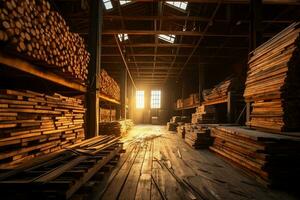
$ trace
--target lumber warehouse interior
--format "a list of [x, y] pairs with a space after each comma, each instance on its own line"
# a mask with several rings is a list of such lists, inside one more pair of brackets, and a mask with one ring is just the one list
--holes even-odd
[[116, 199], [139, 200], [161, 199], [166, 200], [220, 200], [261, 199], [290, 200], [299, 199], [300, 159], [300, 0], [197, 0], [175, 1], [151, 0], [0, 0], [0, 199], [33, 199], [112, 200]]

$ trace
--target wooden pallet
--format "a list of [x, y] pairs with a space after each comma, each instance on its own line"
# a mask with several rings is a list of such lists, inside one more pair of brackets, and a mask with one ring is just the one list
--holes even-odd
[[4, 190], [3, 195], [7, 197], [14, 198], [43, 198], [68, 199], [85, 183], [96, 173], [103, 167], [122, 152], [122, 145], [119, 141], [119, 138], [108, 136], [98, 136], [98, 137], [87, 140], [63, 150], [58, 153], [52, 154], [36, 159], [13, 170], [8, 170], [4, 173], [0, 174], [0, 187]]

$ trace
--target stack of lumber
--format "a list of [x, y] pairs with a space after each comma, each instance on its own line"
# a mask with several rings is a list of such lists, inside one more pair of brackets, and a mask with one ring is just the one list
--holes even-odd
[[209, 129], [204, 128], [201, 126], [195, 124], [187, 123], [185, 125], [185, 134], [184, 139], [187, 144], [196, 149], [203, 149], [207, 148], [212, 144], [213, 140], [211, 136], [210, 137], [210, 133]]
[[122, 152], [123, 147], [119, 140], [119, 138], [114, 136], [97, 136], [92, 138], [71, 146], [66, 149], [40, 157], [24, 163], [17, 168], [0, 173], [0, 180], [1, 194], [4, 199], [68, 199], [72, 198], [74, 193], [84, 186], [84, 184], [94, 177], [103, 174], [112, 161], [115, 162]]
[[215, 106], [211, 105], [202, 105], [196, 108], [196, 112], [192, 114], [192, 123], [196, 124], [196, 123], [213, 124], [217, 122], [217, 118]]
[[83, 128], [85, 110], [82, 101], [74, 98], [65, 97], [58, 94], [50, 95], [43, 94], [30, 91], [12, 90], [6, 90], [2, 89], [0, 92], [0, 162], [0, 168], [9, 168], [17, 165], [24, 160], [25, 160], [55, 151], [68, 146], [84, 139], [84, 126]]
[[90, 56], [86, 49], [84, 40], [76, 33], [71, 33], [65, 21], [59, 13], [53, 10], [49, 2], [45, 0], [10, 0], [8, 1], [1, 1], [0, 6], [0, 17], [1, 21], [0, 28], [0, 41], [2, 45], [6, 47], [6, 51], [17, 54], [26, 59], [34, 62], [49, 69], [54, 72], [81, 83], [83, 83], [87, 80], [88, 67]]
[[100, 80], [100, 93], [105, 94], [105, 95], [118, 101], [120, 101], [120, 90], [119, 86], [115, 80], [111, 77], [109, 75], [104, 69], [101, 69]]
[[188, 98], [183, 99], [179, 99], [176, 101], [176, 105], [175, 105], [177, 109], [187, 107], [193, 106], [199, 104], [199, 95], [195, 93], [194, 94], [190, 94]]
[[132, 129], [134, 125], [133, 121], [130, 119], [125, 119], [127, 120], [123, 120], [117, 121], [120, 123], [121, 127], [121, 134], [122, 136], [126, 135], [128, 131]]
[[176, 131], [178, 126], [178, 125], [186, 123], [187, 123], [191, 120], [186, 116], [173, 116], [167, 124], [167, 130], [170, 131]]
[[299, 62], [300, 64], [299, 47], [300, 43], [299, 38], [300, 27], [299, 23], [295, 23], [290, 26], [253, 51], [250, 59], [248, 63], [248, 68], [245, 92], [244, 93], [245, 100], [252, 103], [251, 119], [248, 125], [258, 128], [268, 130], [275, 132], [288, 131], [296, 131], [300, 130], [300, 111], [299, 99], [300, 95], [300, 73]]
[[100, 106], [100, 122], [106, 122], [115, 121], [116, 119], [116, 111], [115, 109], [111, 109], [101, 108]]
[[182, 108], [183, 106], [183, 100], [182, 99], [178, 99], [176, 102], [176, 108]]
[[185, 137], [185, 124], [181, 124], [183, 125], [179, 125], [177, 128], [177, 134], [183, 138]]
[[167, 123], [167, 130], [170, 131], [176, 131], [178, 126], [178, 123], [168, 122]]
[[203, 90], [202, 94], [204, 101], [208, 102], [211, 101], [215, 101], [227, 99], [228, 92], [236, 90], [237, 86], [237, 80], [234, 78], [228, 78], [226, 79], [215, 86], [211, 89], [209, 89]]
[[99, 135], [111, 135], [120, 136], [121, 134], [121, 125], [118, 121], [114, 121], [112, 122], [100, 122], [99, 125]]
[[198, 104], [199, 104], [199, 95], [197, 94], [190, 94], [190, 95], [189, 97], [184, 99], [183, 102], [183, 107], [187, 107], [192, 106]]
[[125, 120], [124, 120], [109, 122], [100, 122], [99, 127], [99, 134], [102, 135], [109, 135], [124, 136], [127, 132], [129, 130], [134, 126], [133, 121], [129, 119]]
[[287, 136], [248, 129], [244, 127], [232, 126], [220, 126], [211, 129], [211, 134], [215, 139], [212, 147], [210, 147], [213, 151], [223, 156], [237, 164], [261, 180], [263, 180], [266, 184], [275, 186], [292, 185], [296, 186], [300, 177], [300, 139], [296, 137]]

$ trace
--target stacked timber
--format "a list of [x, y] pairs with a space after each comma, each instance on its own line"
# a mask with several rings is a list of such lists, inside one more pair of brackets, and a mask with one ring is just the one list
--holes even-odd
[[106, 122], [115, 121], [116, 119], [116, 111], [115, 109], [111, 109], [101, 108], [100, 106], [100, 122]]
[[2, 48], [5, 48], [6, 52], [9, 51], [22, 57], [63, 76], [84, 84], [87, 78], [88, 69], [87, 69], [90, 58], [90, 56], [86, 49], [84, 40], [76, 33], [71, 33], [65, 21], [59, 13], [53, 10], [49, 2], [45, 0], [13, 0], [5, 1], [1, 0], [0, 5], [0, 18], [1, 22], [0, 27], [0, 41]]
[[185, 124], [181, 124], [183, 125], [179, 125], [177, 128], [177, 134], [183, 138], [185, 137]]
[[101, 69], [100, 80], [100, 92], [105, 95], [118, 101], [120, 101], [120, 90], [119, 86], [115, 80], [111, 77], [109, 75], [104, 69]]
[[209, 129], [204, 128], [201, 126], [195, 124], [187, 123], [185, 125], [185, 132], [184, 139], [187, 144], [196, 149], [203, 149], [207, 148], [212, 144], [213, 140], [211, 136], [210, 137], [210, 133]]
[[176, 101], [175, 108], [180, 109], [180, 108], [189, 107], [199, 104], [199, 95], [194, 93], [195, 94], [190, 94], [188, 98], [183, 99], [179, 99]]
[[226, 100], [228, 96], [228, 92], [232, 92], [238, 90], [238, 86], [239, 86], [238, 82], [236, 78], [228, 78], [226, 79], [210, 89], [203, 90], [202, 95], [205, 102], [215, 101], [219, 101]]
[[100, 122], [99, 125], [99, 135], [111, 135], [120, 136], [121, 134], [121, 125], [118, 121], [114, 121], [112, 122]]
[[216, 111], [215, 106], [211, 105], [202, 105], [196, 108], [196, 112], [192, 114], [192, 123], [197, 124], [197, 123], [208, 124], [215, 124], [217, 121], [217, 115]]
[[178, 99], [176, 102], [176, 108], [182, 108], [183, 106], [183, 99]]
[[85, 188], [89, 180], [95, 179], [100, 174], [107, 172], [108, 167], [111, 167], [113, 163], [115, 163], [122, 152], [122, 144], [119, 140], [119, 137], [111, 136], [97, 136], [71, 146], [58, 152], [50, 154], [33, 159], [29, 162], [26, 162], [16, 168], [0, 173], [0, 180], [1, 194], [3, 199], [72, 199], [79, 196], [79, 194], [75, 192]]
[[211, 129], [211, 135], [215, 138], [213, 144], [210, 148], [215, 152], [227, 158], [257, 177], [260, 180], [269, 185], [278, 186], [296, 186], [300, 177], [300, 138], [283, 135], [273, 134], [265, 132], [247, 129], [244, 127], [219, 126]]
[[131, 129], [134, 125], [132, 121], [133, 120], [127, 119], [129, 120], [124, 120], [109, 122], [100, 122], [99, 127], [99, 134], [102, 135], [107, 135], [124, 136], [127, 132], [127, 131]]
[[189, 97], [184, 99], [183, 102], [183, 107], [187, 107], [192, 106], [198, 104], [199, 104], [199, 95], [197, 94], [190, 94]]
[[74, 98], [65, 97], [59, 94], [49, 95], [28, 91], [2, 90], [0, 92], [0, 164], [0, 168], [10, 168], [16, 166], [21, 162], [38, 156], [59, 150], [84, 139], [84, 126], [83, 128], [85, 110], [82, 101]]
[[185, 123], [187, 123], [191, 120], [186, 116], [173, 116], [167, 124], [167, 130], [170, 131], [177, 131], [178, 124], [179, 125], [181, 125]]
[[290, 26], [253, 51], [250, 59], [248, 63], [248, 68], [246, 84], [244, 95], [246, 101], [251, 103], [253, 109], [251, 113], [251, 119], [248, 125], [260, 129], [268, 130], [273, 132], [292, 131], [296, 131], [300, 130], [300, 105], [299, 101], [300, 95], [300, 67], [299, 69], [300, 60], [299, 49], [300, 45], [299, 38], [300, 27], [299, 23], [295, 23]]
[[132, 129], [134, 125], [133, 121], [130, 119], [125, 119], [127, 120], [123, 120], [117, 121], [120, 123], [121, 127], [121, 134], [122, 136], [126, 135], [128, 131]]

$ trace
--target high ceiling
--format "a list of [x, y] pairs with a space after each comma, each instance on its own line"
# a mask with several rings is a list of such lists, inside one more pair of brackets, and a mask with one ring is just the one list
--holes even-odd
[[[112, 76], [118, 79], [120, 68], [124, 66], [120, 50], [121, 49], [135, 83], [152, 84], [164, 84], [168, 81], [176, 80], [186, 71], [197, 71], [199, 65], [212, 70], [225, 69], [239, 61], [247, 58], [249, 42], [249, 5], [247, 0], [190, 0], [185, 11], [169, 6], [165, 1], [139, 0], [121, 6], [118, 0], [112, 0], [113, 9], [107, 10], [103, 7], [102, 49], [101, 64]], [[268, 39], [293, 22], [300, 19], [300, 2], [296, 0], [265, 0], [262, 11], [262, 18], [263, 40]], [[54, 0], [58, 10], [65, 18], [73, 31], [80, 33], [83, 37], [88, 38], [89, 15], [88, 0]], [[159, 34], [176, 36], [173, 44], [159, 39]], [[119, 42], [117, 35], [124, 33], [128, 34], [128, 40]]]

